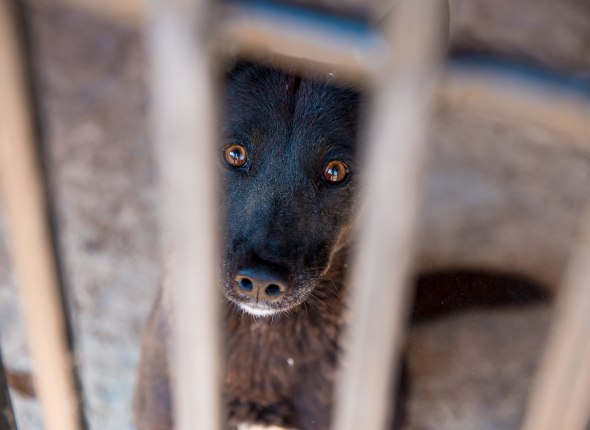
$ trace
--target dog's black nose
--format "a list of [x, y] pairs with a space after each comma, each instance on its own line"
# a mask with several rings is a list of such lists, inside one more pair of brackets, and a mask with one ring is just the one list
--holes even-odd
[[247, 268], [239, 270], [235, 278], [238, 287], [238, 291], [241, 295], [249, 297], [259, 301], [276, 301], [287, 289], [288, 284], [286, 279], [279, 272], [266, 268], [258, 267], [256, 268]]

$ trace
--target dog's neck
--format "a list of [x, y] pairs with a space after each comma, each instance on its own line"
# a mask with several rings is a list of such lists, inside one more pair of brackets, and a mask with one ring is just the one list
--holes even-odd
[[[267, 317], [253, 317], [228, 302], [226, 313], [226, 336], [225, 340], [226, 354], [225, 389], [228, 396], [233, 402], [237, 397], [247, 403], [251, 398], [262, 404], [278, 404], [285, 399], [291, 397], [297, 388], [294, 383], [317, 367], [317, 362], [330, 366], [335, 373], [340, 349], [339, 341], [344, 322], [344, 301], [346, 294], [344, 283], [346, 260], [344, 253], [339, 253], [333, 260], [330, 270], [324, 275], [310, 297], [301, 305], [285, 314]], [[300, 378], [293, 377], [294, 371]]]

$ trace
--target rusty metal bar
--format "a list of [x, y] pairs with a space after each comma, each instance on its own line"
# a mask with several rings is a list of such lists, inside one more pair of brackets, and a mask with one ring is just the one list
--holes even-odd
[[152, 85], [154, 93], [155, 145], [160, 174], [160, 200], [164, 253], [170, 268], [169, 289], [165, 291], [172, 305], [173, 333], [170, 358], [173, 384], [174, 412], [174, 427], [179, 430], [209, 429], [213, 430], [221, 428], [220, 359], [220, 297], [217, 274], [218, 261], [217, 254], [216, 177], [215, 140], [216, 120], [215, 81], [212, 69], [210, 14], [211, 8], [207, 1], [171, 0], [164, 2], [155, 2], [148, 18], [148, 33], [153, 72]]
[[582, 224], [583, 230], [579, 247], [569, 267], [558, 301], [549, 340], [535, 383], [522, 429], [527, 430], [552, 430], [556, 429], [579, 430], [586, 430], [590, 417], [590, 211]]
[[0, 4], [0, 92], [2, 99], [0, 106], [0, 185], [5, 208], [13, 260], [24, 316], [29, 347], [34, 365], [34, 378], [36, 390], [41, 406], [46, 428], [50, 430], [80, 430], [83, 426], [84, 420], [77, 394], [72, 355], [69, 348], [68, 326], [64, 314], [64, 301], [60, 292], [59, 270], [54, 250], [50, 218], [35, 140], [35, 134], [27, 70], [23, 56], [24, 49], [17, 26], [15, 3], [3, 0]]
[[410, 273], [415, 245], [414, 232], [421, 192], [425, 130], [429, 102], [434, 91], [436, 60], [441, 54], [445, 39], [442, 35], [443, 21], [443, 2], [439, 0], [400, 0], [385, 27], [390, 44], [392, 63], [382, 71], [377, 83], [376, 107], [370, 118], [370, 146], [368, 150], [360, 217], [360, 234], [352, 261], [353, 271], [351, 278], [352, 298], [352, 316], [343, 371], [336, 395], [337, 401], [333, 430], [385, 429], [394, 410], [395, 398], [392, 386], [402, 344], [408, 306]]

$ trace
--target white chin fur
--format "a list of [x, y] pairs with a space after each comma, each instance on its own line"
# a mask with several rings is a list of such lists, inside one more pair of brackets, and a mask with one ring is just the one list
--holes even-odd
[[250, 314], [254, 316], [261, 317], [265, 317], [277, 314], [279, 312], [278, 311], [270, 309], [264, 309], [253, 307], [249, 305], [240, 303], [238, 305], [241, 309]]
[[283, 427], [275, 426], [270, 426], [254, 424], [243, 423], [238, 425], [238, 430], [290, 430], [288, 429]]
[[283, 427], [275, 426], [271, 426], [261, 425], [255, 424], [243, 423], [238, 425], [238, 430], [290, 430], [288, 429]]

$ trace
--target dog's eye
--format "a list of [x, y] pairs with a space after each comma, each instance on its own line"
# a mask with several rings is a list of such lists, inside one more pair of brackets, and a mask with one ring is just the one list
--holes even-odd
[[324, 180], [330, 183], [335, 184], [342, 182], [345, 178], [349, 172], [348, 166], [344, 163], [340, 161], [336, 160], [331, 160], [326, 164], [324, 168], [323, 175]]
[[236, 144], [228, 146], [224, 150], [224, 157], [227, 164], [233, 167], [241, 167], [245, 164], [247, 160], [247, 156], [245, 148], [243, 146]]

